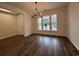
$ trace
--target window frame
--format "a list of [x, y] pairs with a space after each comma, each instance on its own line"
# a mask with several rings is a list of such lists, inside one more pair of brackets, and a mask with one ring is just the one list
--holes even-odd
[[[50, 23], [51, 29], [49, 29], [53, 32], [57, 32], [58, 30], [58, 15], [56, 14], [51, 14], [50, 18], [51, 24]], [[56, 26], [57, 30], [55, 31], [52, 30], [52, 16], [55, 15], [56, 15], [56, 24], [57, 28]]]
[[[45, 31], [50, 31], [50, 16], [48, 15], [44, 16], [42, 16], [42, 30]], [[44, 30], [43, 23], [44, 19], [43, 21], [43, 17], [47, 17], [45, 16], [49, 17], [49, 30], [45, 29], [47, 30]]]
[[[58, 30], [58, 15], [56, 14], [52, 14], [50, 15], [46, 15], [44, 16], [49, 16], [49, 20], [50, 24], [49, 26], [50, 26], [49, 30], [43, 30], [43, 16], [39, 16], [41, 17], [41, 22], [42, 30], [39, 30], [37, 26], [37, 30], [39, 31], [48, 32], [57, 32]], [[56, 15], [56, 22], [57, 20], [56, 24], [57, 28], [56, 26], [57, 30], [56, 31], [52, 31], [52, 21], [51, 23], [52, 19], [52, 15]], [[38, 17], [37, 20], [38, 22]]]

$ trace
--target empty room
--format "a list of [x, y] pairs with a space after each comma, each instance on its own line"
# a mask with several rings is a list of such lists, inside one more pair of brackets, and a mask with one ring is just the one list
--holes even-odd
[[79, 33], [79, 3], [77, 2], [0, 2], [0, 56], [79, 56], [79, 37], [78, 39]]

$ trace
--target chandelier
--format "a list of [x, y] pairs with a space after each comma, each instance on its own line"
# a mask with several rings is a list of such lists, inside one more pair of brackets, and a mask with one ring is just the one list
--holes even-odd
[[36, 6], [35, 11], [36, 12], [31, 13], [31, 16], [34, 17], [41, 16], [42, 14], [42, 13], [38, 11], [37, 4], [37, 2], [35, 2], [35, 8]]

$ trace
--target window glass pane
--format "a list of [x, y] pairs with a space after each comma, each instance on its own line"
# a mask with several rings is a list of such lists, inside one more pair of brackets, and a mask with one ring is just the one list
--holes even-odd
[[42, 21], [40, 16], [38, 19], [38, 30], [42, 30]]
[[48, 16], [43, 16], [42, 18], [43, 26], [43, 30], [50, 30], [50, 17]]
[[57, 15], [52, 15], [51, 17], [52, 27], [52, 31], [57, 31]]

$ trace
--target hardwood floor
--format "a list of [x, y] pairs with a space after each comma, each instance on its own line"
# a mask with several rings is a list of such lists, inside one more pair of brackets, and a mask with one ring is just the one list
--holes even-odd
[[78, 50], [74, 47], [72, 43], [65, 37], [50, 36], [38, 35], [33, 35], [26, 37], [21, 36], [19, 35], [15, 35], [17, 36], [13, 36], [2, 40], [0, 40], [0, 55], [3, 56], [78, 56], [79, 54]]

